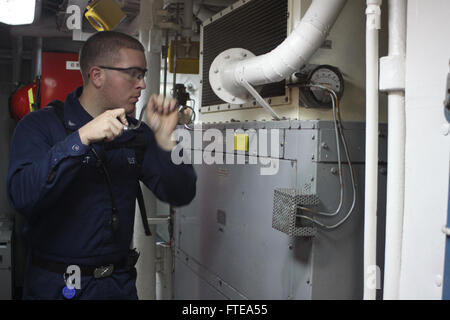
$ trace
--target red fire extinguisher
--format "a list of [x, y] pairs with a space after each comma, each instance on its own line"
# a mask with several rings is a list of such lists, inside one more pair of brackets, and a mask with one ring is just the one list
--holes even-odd
[[9, 106], [11, 115], [17, 122], [23, 118], [27, 114], [38, 109], [40, 105], [39, 77], [33, 83], [25, 85], [21, 87], [14, 92], [10, 98]]

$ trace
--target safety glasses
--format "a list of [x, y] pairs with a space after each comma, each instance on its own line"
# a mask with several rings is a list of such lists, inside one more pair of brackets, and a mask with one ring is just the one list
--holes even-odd
[[102, 66], [97, 66], [102, 69], [103, 69], [119, 71], [127, 74], [132, 80], [137, 81], [144, 79], [148, 70], [137, 67], [133, 67], [123, 68], [116, 67]]

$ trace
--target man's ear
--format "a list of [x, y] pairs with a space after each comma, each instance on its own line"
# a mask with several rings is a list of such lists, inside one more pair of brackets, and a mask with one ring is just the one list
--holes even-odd
[[89, 75], [88, 73], [89, 80], [92, 84], [94, 87], [99, 88], [103, 85], [105, 75], [102, 69], [98, 67], [94, 66], [89, 70]]

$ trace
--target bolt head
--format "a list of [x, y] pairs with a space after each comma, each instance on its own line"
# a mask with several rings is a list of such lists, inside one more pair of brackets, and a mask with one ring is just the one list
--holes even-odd
[[448, 123], [444, 123], [442, 126], [442, 133], [445, 137], [446, 136], [450, 133], [450, 124]]
[[435, 283], [437, 287], [441, 287], [443, 283], [443, 280], [441, 275], [437, 275], [435, 279]]

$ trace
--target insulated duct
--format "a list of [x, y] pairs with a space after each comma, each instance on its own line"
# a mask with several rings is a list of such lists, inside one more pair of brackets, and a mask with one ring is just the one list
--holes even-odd
[[202, 22], [208, 19], [216, 13], [205, 8], [197, 3], [194, 3], [193, 8], [194, 12], [193, 12], [196, 17]]
[[331, 28], [345, 4], [347, 0], [314, 0], [305, 14], [292, 33], [278, 46], [270, 52], [259, 56], [254, 56], [243, 49], [230, 49], [235, 51], [239, 50], [239, 54], [222, 54], [218, 56], [211, 66], [210, 74], [219, 75], [210, 79], [211, 85], [216, 95], [228, 103], [243, 103], [247, 101], [248, 90], [244, 88], [246, 83], [255, 86], [282, 81], [300, 69], [323, 43]]

